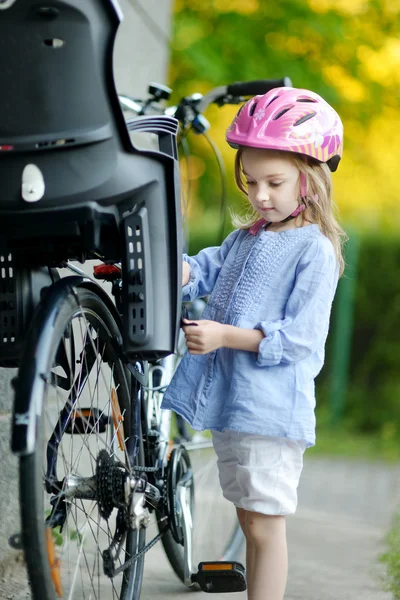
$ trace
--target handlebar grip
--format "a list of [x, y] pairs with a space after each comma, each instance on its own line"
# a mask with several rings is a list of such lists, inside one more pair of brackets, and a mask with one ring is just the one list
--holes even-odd
[[288, 76], [280, 79], [275, 79], [259, 80], [244, 82], [237, 82], [227, 86], [227, 93], [233, 96], [247, 96], [262, 95], [275, 88], [280, 87], [292, 87], [292, 82]]

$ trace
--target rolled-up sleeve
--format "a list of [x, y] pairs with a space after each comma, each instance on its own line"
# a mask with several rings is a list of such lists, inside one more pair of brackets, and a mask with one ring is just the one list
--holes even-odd
[[236, 230], [227, 236], [222, 245], [217, 247], [211, 247], [201, 250], [197, 255], [192, 257], [184, 254], [182, 259], [190, 265], [190, 277], [189, 281], [182, 289], [182, 301], [190, 301], [211, 294], [222, 266], [240, 231]]
[[276, 321], [263, 321], [258, 323], [255, 328], [262, 330], [265, 336], [259, 346], [257, 361], [258, 366], [273, 366], [282, 363], [287, 364], [302, 360], [323, 347], [327, 337], [332, 303], [338, 280], [338, 266], [333, 247], [326, 241], [314, 240], [304, 253], [297, 266], [294, 287], [287, 301], [284, 318]]

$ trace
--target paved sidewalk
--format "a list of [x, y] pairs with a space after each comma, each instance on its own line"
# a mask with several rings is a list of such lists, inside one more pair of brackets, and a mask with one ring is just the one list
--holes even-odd
[[[333, 459], [306, 458], [303, 474], [299, 490], [299, 508], [296, 516], [288, 518], [288, 534], [290, 561], [289, 581], [285, 600], [391, 600], [391, 594], [382, 591], [381, 580], [383, 569], [377, 558], [384, 548], [383, 539], [396, 506], [400, 501], [400, 466]], [[171, 571], [161, 549], [159, 548], [148, 555], [142, 599], [151, 600], [158, 598], [180, 600], [187, 599], [191, 591], [184, 589]], [[246, 593], [234, 594], [223, 594], [212, 596], [228, 600], [245, 600]], [[209, 594], [198, 592], [195, 596], [196, 600], [210, 598]]]
[[391, 594], [382, 591], [382, 576], [385, 568], [378, 562], [379, 555], [384, 549], [384, 537], [390, 525], [392, 516], [399, 503], [400, 466], [392, 466], [355, 461], [309, 459], [306, 463], [299, 491], [299, 509], [295, 517], [288, 520], [290, 559], [290, 576], [286, 600], [391, 600]]
[[[285, 600], [392, 600], [391, 594], [382, 591], [381, 580], [384, 570], [377, 559], [384, 548], [383, 540], [393, 513], [400, 504], [400, 466], [335, 459], [306, 458], [305, 465], [299, 490], [299, 507], [296, 516], [288, 518], [288, 531], [290, 562], [289, 581]], [[147, 556], [142, 600], [188, 600], [193, 592], [183, 587], [172, 571], [163, 552], [161, 545], [157, 545]], [[12, 573], [0, 573], [0, 600], [25, 600], [31, 596], [23, 587], [24, 574], [21, 565]], [[214, 597], [223, 600], [246, 600], [246, 593], [209, 595], [197, 591], [192, 598], [199, 600]]]

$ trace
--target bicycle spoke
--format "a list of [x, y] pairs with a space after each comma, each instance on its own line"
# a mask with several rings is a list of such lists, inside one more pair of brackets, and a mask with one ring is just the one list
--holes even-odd
[[[83, 549], [84, 542], [86, 537], [85, 530], [89, 523], [88, 519], [83, 529], [83, 534], [81, 533], [83, 528], [79, 528], [79, 553], [77, 562], [73, 576], [73, 580], [71, 585], [70, 594], [69, 598], [72, 600], [75, 586], [76, 579], [78, 574], [78, 568], [81, 572], [81, 558], [83, 555], [88, 572], [90, 572], [88, 561], [85, 553]], [[94, 588], [92, 578], [90, 578], [92, 587], [95, 592]], [[76, 526], [78, 529], [78, 524], [76, 520], [74, 520]], [[93, 508], [96, 506], [94, 504]]]
[[[104, 325], [91, 314], [81, 309], [75, 311], [67, 325], [69, 335], [61, 337], [62, 350], [56, 355], [60, 357], [51, 368], [52, 378], [47, 381], [43, 398], [44, 458], [42, 470], [44, 484], [46, 479], [52, 490], [51, 494], [44, 493], [45, 514], [51, 514], [51, 523], [65, 598], [73, 600], [90, 599], [94, 600], [123, 599], [124, 578], [129, 581], [130, 567], [111, 579], [104, 574], [102, 553], [111, 547], [116, 569], [123, 569], [126, 561], [132, 558], [139, 541], [139, 532], [135, 531], [128, 536], [117, 507], [112, 508], [108, 518], [103, 518], [100, 513], [98, 494], [103, 494], [106, 508], [109, 485], [122, 485], [117, 480], [107, 480], [109, 465], [121, 465], [128, 475], [134, 471], [127, 449], [129, 423], [127, 419], [129, 402], [129, 393], [124, 369], [111, 346], [107, 346]], [[74, 495], [73, 486], [100, 476], [105, 478], [103, 487], [93, 487], [94, 499], [88, 500]], [[111, 463], [103, 462], [98, 476], [99, 456], [105, 449]], [[58, 527], [59, 522], [62, 526], [62, 534]], [[75, 355], [78, 363], [72, 362]], [[56, 385], [59, 376], [60, 386]]]

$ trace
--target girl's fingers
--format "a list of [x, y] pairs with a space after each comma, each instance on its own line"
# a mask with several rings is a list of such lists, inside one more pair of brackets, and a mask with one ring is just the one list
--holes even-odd
[[201, 345], [201, 340], [193, 337], [186, 337], [186, 342], [187, 346], [189, 344]]
[[206, 352], [205, 351], [200, 349], [196, 347], [197, 348], [188, 348], [189, 353], [192, 354], [199, 355], [206, 354]]
[[199, 337], [202, 334], [197, 333], [197, 328], [193, 327], [193, 328], [188, 326], [183, 328], [183, 331], [185, 335], [185, 337], [190, 339], [191, 338]]
[[196, 335], [196, 330], [193, 326], [193, 328], [188, 327], [190, 326], [185, 326], [183, 329], [184, 333], [186, 337], [192, 337]]
[[198, 326], [198, 323], [196, 321], [190, 320], [186, 318], [184, 318], [182, 319], [184, 326], [185, 327], [189, 327], [189, 326], [193, 327], [194, 326]]
[[188, 341], [187, 343], [187, 347], [190, 349], [201, 349], [201, 345], [197, 344], [197, 343], [192, 341]]
[[204, 350], [200, 345], [192, 343], [187, 344], [187, 346], [190, 353], [196, 353], [200, 354], [204, 352]]

